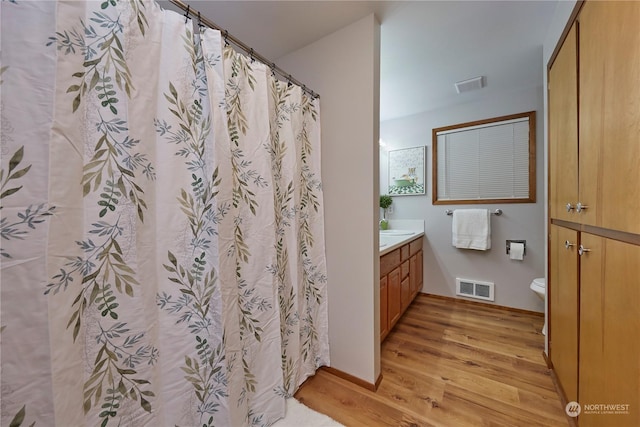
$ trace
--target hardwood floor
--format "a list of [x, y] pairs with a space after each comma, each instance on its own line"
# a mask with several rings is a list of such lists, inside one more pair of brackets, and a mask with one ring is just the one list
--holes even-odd
[[474, 426], [569, 426], [562, 404], [542, 356], [544, 338], [539, 332], [543, 324], [543, 317], [532, 314], [508, 311], [480, 305], [460, 303], [419, 294], [384, 342], [381, 351], [381, 364], [383, 379], [376, 393], [321, 370], [303, 384], [295, 397], [310, 408], [327, 415], [348, 427], [368, 426], [449, 426], [453, 427]]

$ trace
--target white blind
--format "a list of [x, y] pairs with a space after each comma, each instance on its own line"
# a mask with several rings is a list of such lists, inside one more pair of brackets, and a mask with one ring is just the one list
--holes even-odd
[[529, 199], [529, 118], [515, 120], [437, 133], [437, 150], [438, 160], [437, 193], [438, 200], [511, 199]]

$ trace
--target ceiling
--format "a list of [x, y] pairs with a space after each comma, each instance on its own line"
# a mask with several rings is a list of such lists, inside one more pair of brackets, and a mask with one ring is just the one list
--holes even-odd
[[[558, 1], [452, 1], [220, 1], [187, 0], [185, 2], [263, 56], [277, 63], [277, 59], [311, 43], [371, 13], [375, 13], [381, 23], [380, 117], [382, 121], [474, 101], [483, 97], [520, 88], [541, 86], [543, 76], [542, 47], [546, 32]], [[457, 94], [453, 83], [483, 75], [486, 86], [479, 90]], [[177, 9], [166, 1], [158, 1], [163, 7]]]

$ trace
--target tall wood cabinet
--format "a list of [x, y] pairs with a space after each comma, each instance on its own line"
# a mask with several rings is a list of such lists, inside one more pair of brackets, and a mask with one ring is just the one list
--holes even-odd
[[578, 5], [579, 10], [549, 68], [549, 272], [548, 276], [549, 358], [565, 398], [581, 404], [578, 426], [640, 426], [640, 261], [640, 30], [640, 2], [604, 2], [589, 0]]

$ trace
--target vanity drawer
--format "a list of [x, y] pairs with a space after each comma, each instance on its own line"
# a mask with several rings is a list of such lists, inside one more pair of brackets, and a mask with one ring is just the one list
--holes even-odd
[[400, 248], [401, 252], [401, 261], [404, 261], [408, 259], [410, 255], [410, 248], [408, 243]]
[[385, 255], [380, 258], [380, 276], [382, 277], [386, 275], [390, 272], [400, 264], [400, 249], [397, 249]]

